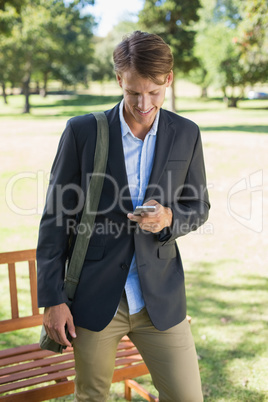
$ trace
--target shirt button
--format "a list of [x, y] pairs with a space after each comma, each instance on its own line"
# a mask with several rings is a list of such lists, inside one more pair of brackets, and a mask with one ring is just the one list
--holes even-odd
[[126, 263], [122, 263], [124, 264], [121, 264], [121, 269], [123, 270], [127, 270], [128, 269], [128, 265]]

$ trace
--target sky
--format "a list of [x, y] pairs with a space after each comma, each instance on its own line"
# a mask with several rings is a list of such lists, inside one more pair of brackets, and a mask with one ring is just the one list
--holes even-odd
[[125, 18], [130, 19], [130, 15], [135, 22], [135, 16], [142, 8], [145, 0], [95, 0], [95, 6], [88, 6], [90, 14], [93, 14], [97, 22], [99, 22], [97, 29], [93, 30], [95, 35], [104, 37], [119, 21]]

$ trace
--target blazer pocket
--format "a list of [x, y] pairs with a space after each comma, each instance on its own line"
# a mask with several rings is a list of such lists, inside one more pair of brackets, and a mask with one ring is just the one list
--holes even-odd
[[170, 244], [159, 247], [158, 252], [158, 258], [161, 259], [169, 259], [176, 258], [177, 254], [176, 246], [174, 242], [173, 244]]
[[85, 260], [96, 260], [94, 261], [100, 260], [102, 259], [104, 254], [105, 248], [104, 246], [89, 246], [85, 257]]
[[188, 164], [187, 160], [172, 160], [168, 161], [166, 166], [166, 170], [183, 170], [187, 168]]

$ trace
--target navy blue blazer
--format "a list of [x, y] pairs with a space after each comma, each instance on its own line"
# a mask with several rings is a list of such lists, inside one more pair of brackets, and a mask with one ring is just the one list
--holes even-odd
[[[173, 222], [171, 227], [155, 234], [141, 230], [136, 223], [129, 221], [126, 214], [133, 210], [124, 160], [118, 104], [114, 108], [105, 112], [109, 123], [109, 149], [107, 169], [94, 230], [87, 252], [78, 286], [71, 308], [75, 325], [95, 331], [100, 331], [110, 322], [116, 311], [124, 288], [133, 254], [135, 249], [139, 277], [147, 311], [155, 327], [161, 331], [180, 323], [186, 317], [186, 306], [183, 268], [176, 240], [180, 236], [195, 230], [207, 220], [210, 205], [208, 198], [201, 140], [198, 126], [191, 121], [161, 108], [158, 128], [154, 162], [144, 201], [154, 199], [165, 206], [169, 206], [173, 212]], [[46, 203], [40, 226], [37, 250], [38, 298], [40, 307], [56, 305], [67, 301], [64, 286], [65, 263], [68, 256], [70, 233], [80, 219], [86, 192], [93, 168], [93, 162], [96, 140], [96, 122], [93, 114], [71, 118], [68, 122], [59, 143], [58, 150], [52, 168]]]

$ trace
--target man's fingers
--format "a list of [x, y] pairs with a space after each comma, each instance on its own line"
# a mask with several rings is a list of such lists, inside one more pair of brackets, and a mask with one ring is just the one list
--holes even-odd
[[45, 327], [46, 331], [49, 338], [60, 344], [64, 346], [64, 345], [71, 346], [71, 345], [67, 338], [66, 337], [64, 328], [54, 328], [46, 326]]
[[72, 338], [76, 338], [75, 326], [74, 325], [73, 318], [71, 315], [69, 319], [68, 317], [67, 323], [67, 327], [70, 334]]
[[64, 346], [71, 346], [71, 344], [67, 338], [66, 333], [66, 327], [70, 333], [71, 337], [76, 337], [74, 324], [72, 315], [68, 306], [64, 303], [62, 304], [46, 308], [44, 312], [44, 325], [46, 329], [48, 336], [56, 342]]
[[154, 211], [156, 212], [142, 212], [141, 215], [135, 215], [131, 213], [128, 213], [127, 216], [129, 219], [138, 223], [145, 222], [155, 222], [155, 221], [158, 217], [159, 216], [158, 211]]
[[70, 346], [70, 347], [72, 346], [70, 341], [67, 338], [66, 334], [66, 330], [64, 327], [63, 331], [60, 331], [59, 336], [60, 334], [60, 339], [59, 337], [60, 342], [59, 343], [65, 346]]
[[161, 205], [155, 200], [149, 200], [148, 202], [144, 203], [144, 206], [156, 206], [157, 209], [159, 205], [160, 207]]
[[161, 228], [159, 224], [154, 223], [152, 224], [141, 224], [139, 225], [142, 230], [145, 230], [150, 232], [155, 233], [159, 232]]
[[143, 213], [139, 216], [130, 213], [126, 216], [132, 221], [138, 223], [139, 227], [143, 230], [148, 231], [154, 233], [160, 232], [164, 227], [169, 227], [172, 223], [173, 215], [172, 211], [169, 207], [165, 207], [159, 204], [156, 200], [151, 200], [144, 204], [146, 206], [153, 205], [157, 206], [155, 212], [149, 212]]

